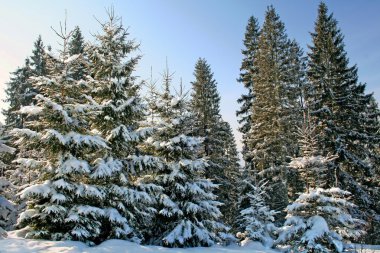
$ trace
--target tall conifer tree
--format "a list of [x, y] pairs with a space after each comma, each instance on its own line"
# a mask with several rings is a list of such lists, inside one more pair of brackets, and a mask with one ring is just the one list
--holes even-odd
[[11, 127], [23, 127], [24, 123], [24, 116], [16, 113], [22, 106], [28, 105], [32, 102], [33, 94], [31, 94], [32, 86], [30, 83], [29, 78], [32, 74], [32, 70], [30, 64], [30, 62], [27, 58], [23, 67], [17, 69], [15, 72], [11, 73], [12, 75], [10, 82], [7, 83], [7, 87], [5, 91], [7, 96], [5, 102], [9, 102], [9, 107], [3, 111], [5, 118], [5, 124]]
[[145, 108], [139, 94], [141, 85], [133, 74], [140, 57], [135, 54], [139, 45], [128, 38], [129, 34], [122, 24], [120, 18], [116, 17], [112, 9], [109, 12], [109, 20], [102, 24], [102, 33], [96, 35], [96, 43], [88, 48], [90, 63], [90, 73], [93, 79], [94, 88], [91, 92], [92, 102], [101, 108], [101, 112], [92, 119], [91, 129], [107, 140], [109, 149], [100, 161], [104, 169], [111, 168], [105, 175], [99, 174], [99, 180], [105, 178], [103, 188], [107, 197], [105, 203], [119, 212], [125, 221], [124, 228], [108, 224], [104, 228], [112, 238], [143, 239], [142, 230], [150, 225], [152, 214], [155, 210], [152, 207], [155, 195], [154, 194], [157, 189], [153, 184], [145, 183], [144, 176], [148, 173], [155, 173], [159, 167], [155, 158], [147, 155], [142, 155], [138, 148], [138, 144], [142, 142], [151, 131], [151, 127], [139, 127], [145, 113]]
[[[228, 187], [232, 178], [228, 178], [228, 175], [236, 174], [237, 169], [236, 164], [236, 153], [232, 154], [233, 144], [233, 137], [228, 125], [222, 119], [220, 112], [220, 97], [217, 88], [217, 84], [213, 76], [210, 66], [205, 59], [199, 59], [196, 64], [194, 74], [196, 81], [192, 82], [193, 90], [191, 101], [191, 110], [194, 116], [191, 126], [192, 135], [204, 138], [199, 155], [208, 159], [208, 166], [206, 170], [206, 177], [210, 179], [221, 186], [214, 192], [226, 206], [232, 205], [231, 199], [232, 197]], [[230, 156], [225, 156], [226, 146], [229, 146]], [[226, 215], [230, 217], [226, 219], [231, 221], [230, 215], [225, 207]]]
[[46, 74], [46, 57], [44, 57], [45, 51], [45, 49], [41, 36], [39, 36], [34, 44], [34, 48], [32, 52], [31, 60], [31, 64], [33, 69], [33, 74], [37, 76], [40, 76]]
[[[83, 39], [82, 33], [79, 27], [77, 25], [74, 30], [70, 40], [68, 43], [68, 51], [69, 55], [73, 56], [77, 55], [84, 54], [85, 46], [84, 37]], [[76, 68], [75, 72], [71, 74], [74, 79], [79, 80], [85, 76], [86, 72], [86, 67], [83, 62], [81, 65]]]
[[[59, 34], [63, 41], [63, 47], [58, 58], [46, 57], [46, 71], [43, 75], [31, 79], [32, 85], [41, 92], [35, 97], [37, 104], [21, 108], [20, 113], [26, 113], [31, 119], [24, 128], [15, 128], [10, 132], [18, 139], [17, 143], [20, 150], [25, 150], [30, 152], [21, 152], [17, 155], [30, 166], [35, 165], [39, 173], [39, 179], [34, 183], [20, 192], [21, 198], [28, 198], [28, 208], [20, 215], [19, 224], [31, 227], [27, 237], [57, 240], [79, 240], [91, 244], [99, 242], [102, 231], [102, 219], [111, 217], [107, 209], [102, 206], [106, 196], [100, 184], [92, 180], [99, 169], [98, 159], [109, 148], [106, 141], [96, 134], [92, 132], [88, 124], [88, 116], [96, 112], [97, 108], [92, 106], [82, 94], [89, 93], [89, 87], [86, 82], [74, 80], [68, 76], [83, 58], [69, 58], [66, 45], [71, 34]], [[111, 223], [121, 223], [115, 214]], [[38, 114], [38, 119], [34, 116]]]
[[307, 105], [317, 124], [318, 144], [324, 155], [329, 153], [339, 155], [334, 164], [334, 169], [338, 171], [338, 177], [340, 186], [352, 192], [356, 202], [373, 219], [378, 216], [380, 209], [379, 204], [375, 202], [369, 192], [369, 188], [378, 188], [379, 177], [375, 172], [380, 156], [378, 151], [380, 140], [379, 133], [372, 130], [378, 129], [378, 121], [374, 120], [376, 112], [371, 104], [372, 94], [365, 94], [365, 84], [358, 83], [357, 69], [356, 65], [349, 66], [349, 60], [344, 48], [343, 36], [333, 15], [328, 13], [326, 4], [320, 3], [317, 20], [315, 24], [315, 30], [312, 34], [313, 43], [310, 47], [308, 73], [310, 85], [307, 91]]
[[182, 247], [209, 246], [222, 241], [228, 237], [226, 233], [227, 229], [220, 221], [221, 213], [218, 207], [221, 203], [216, 201], [216, 197], [212, 192], [217, 186], [204, 176], [207, 169], [207, 163], [205, 159], [197, 157], [197, 152], [201, 146], [202, 138], [195, 136], [190, 136], [190, 132], [186, 124], [192, 116], [187, 105], [185, 94], [180, 93], [175, 96], [170, 92], [171, 76], [167, 69], [164, 75], [163, 92], [156, 92], [156, 100], [151, 103], [154, 121], [149, 116], [148, 121], [153, 123], [155, 133], [147, 141], [145, 145], [146, 150], [159, 157], [162, 162], [162, 168], [155, 176], [154, 180], [158, 186], [162, 187], [162, 192], [158, 192], [157, 211], [155, 218], [154, 231], [150, 229], [149, 233], [152, 234], [151, 243], [172, 247]]
[[5, 101], [9, 103], [9, 108], [3, 112], [6, 118], [5, 123], [11, 127], [23, 127], [24, 123], [24, 115], [15, 113], [23, 106], [30, 105], [33, 101], [34, 96], [39, 92], [32, 86], [29, 78], [33, 76], [38, 76], [42, 75], [46, 73], [46, 64], [45, 49], [40, 35], [35, 42], [31, 57], [25, 60], [25, 65], [19, 68], [13, 73], [10, 81], [7, 85], [6, 91], [7, 97]]
[[280, 210], [286, 206], [287, 202], [287, 194], [286, 169], [285, 164], [288, 156], [294, 156], [297, 151], [297, 143], [295, 137], [295, 130], [301, 114], [301, 107], [298, 102], [301, 94], [299, 85], [301, 81], [302, 74], [300, 64], [300, 51], [296, 43], [289, 41], [285, 32], [285, 28], [278, 15], [275, 11], [273, 7], [269, 7], [266, 13], [264, 24], [260, 32], [258, 47], [255, 60], [253, 64], [257, 72], [253, 77], [253, 91], [255, 98], [252, 107], [252, 123], [249, 135], [249, 148], [253, 161], [254, 171], [258, 171], [261, 176], [269, 180], [268, 185], [275, 194], [270, 195], [271, 199], [269, 203], [271, 208]]
[[85, 45], [83, 36], [81, 31], [79, 27], [77, 25], [73, 31], [73, 33], [69, 42], [68, 49], [70, 55], [74, 55], [81, 54], [84, 52]]
[[252, 122], [252, 106], [254, 99], [254, 92], [253, 94], [254, 86], [253, 79], [256, 74], [257, 76], [257, 69], [254, 63], [256, 59], [256, 55], [258, 47], [259, 35], [259, 25], [257, 20], [255, 17], [251, 16], [248, 21], [248, 24], [246, 28], [245, 36], [243, 42], [245, 48], [242, 50], [243, 58], [242, 63], [240, 69], [240, 76], [238, 80], [247, 89], [247, 93], [243, 94], [238, 100], [238, 103], [242, 105], [236, 113], [239, 118], [240, 127], [239, 130], [243, 136], [242, 138], [243, 146], [242, 150], [243, 158], [245, 162], [245, 166], [250, 166], [252, 157], [250, 157], [251, 153], [248, 151], [247, 140], [247, 136], [250, 131]]

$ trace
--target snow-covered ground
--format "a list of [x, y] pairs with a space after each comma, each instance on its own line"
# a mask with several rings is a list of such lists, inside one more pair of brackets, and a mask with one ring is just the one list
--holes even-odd
[[[56, 241], [36, 240], [24, 239], [18, 236], [18, 231], [8, 232], [8, 238], [0, 240], [0, 253], [157, 253], [233, 253], [280, 253], [277, 251], [266, 248], [259, 243], [255, 242], [251, 242], [244, 246], [231, 245], [226, 247], [216, 246], [205, 248], [200, 247], [192, 248], [167, 248], [155, 246], [146, 246], [122, 240], [110, 240], [94, 247], [89, 247], [83, 243], [71, 241]], [[356, 249], [358, 253], [380, 253], [380, 245], [356, 245]]]
[[65, 241], [56, 241], [36, 240], [24, 239], [18, 236], [16, 232], [8, 232], [8, 238], [1, 240], [0, 238], [0, 253], [78, 253], [157, 253], [226, 253], [259, 253], [266, 252], [273, 253], [278, 252], [264, 247], [259, 243], [249, 243], [243, 247], [240, 247], [236, 245], [232, 245], [227, 247], [215, 246], [206, 248], [199, 247], [182, 249], [184, 248], [167, 248], [155, 246], [146, 246], [122, 240], [110, 240], [94, 247], [89, 247], [81, 242]]

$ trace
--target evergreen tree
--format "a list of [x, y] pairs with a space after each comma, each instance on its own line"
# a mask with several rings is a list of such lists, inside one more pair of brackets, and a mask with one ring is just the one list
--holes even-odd
[[11, 73], [12, 76], [10, 80], [7, 84], [6, 93], [7, 97], [4, 101], [9, 103], [9, 107], [3, 111], [5, 118], [5, 124], [10, 127], [23, 127], [25, 121], [24, 116], [16, 113], [21, 107], [31, 104], [33, 100], [33, 96], [35, 95], [32, 91], [32, 87], [28, 79], [32, 76], [32, 70], [30, 64], [30, 62], [27, 58], [25, 61], [25, 66], [18, 68], [15, 72]]
[[14, 203], [10, 200], [8, 196], [7, 191], [11, 186], [11, 185], [5, 178], [1, 177], [0, 178], [0, 239], [7, 237], [7, 232], [6, 232], [14, 223], [16, 219], [16, 211]]
[[336, 173], [331, 181], [335, 182], [335, 187], [329, 189], [328, 178], [333, 163], [337, 156], [323, 156], [318, 149], [318, 145], [315, 124], [312, 118], [307, 114], [304, 119], [303, 125], [298, 134], [301, 151], [301, 157], [293, 158], [289, 165], [290, 169], [297, 170], [303, 181], [303, 193], [291, 204], [286, 209], [287, 214], [285, 224], [280, 230], [276, 244], [291, 246], [290, 249], [299, 252], [309, 252], [313, 251], [320, 252], [342, 252], [346, 246], [343, 240], [357, 239], [366, 233], [362, 230], [365, 224], [364, 221], [353, 217], [350, 213], [357, 209], [357, 206], [350, 202], [350, 193], [337, 187], [337, 177]]
[[238, 212], [238, 208], [237, 203], [239, 192], [238, 187], [240, 178], [241, 178], [240, 172], [240, 168], [239, 159], [234, 136], [231, 127], [228, 122], [223, 121], [221, 124], [221, 133], [224, 135], [220, 137], [223, 141], [223, 158], [222, 163], [223, 171], [223, 175], [221, 175], [223, 179], [223, 184], [219, 185], [220, 190], [218, 191], [219, 195], [219, 199], [223, 201], [223, 204], [220, 208], [223, 215], [223, 219], [226, 224], [232, 227], [235, 223]]
[[12, 75], [10, 82], [7, 84], [6, 93], [7, 97], [5, 101], [9, 103], [8, 109], [3, 111], [3, 115], [5, 116], [5, 124], [10, 128], [14, 127], [18, 128], [22, 128], [25, 122], [24, 115], [17, 113], [22, 106], [27, 106], [34, 102], [33, 98], [39, 92], [31, 85], [30, 78], [33, 76], [37, 76], [45, 74], [46, 68], [46, 60], [44, 48], [41, 36], [39, 36], [35, 42], [31, 57], [26, 59], [24, 67], [19, 67], [15, 72], [11, 73]]
[[373, 201], [369, 188], [376, 187], [376, 183], [369, 187], [364, 183], [370, 178], [369, 182], [378, 182], [379, 177], [375, 172], [379, 159], [379, 132], [373, 131], [379, 127], [375, 110], [371, 109], [372, 94], [365, 94], [365, 84], [358, 83], [357, 66], [349, 66], [349, 61], [344, 49], [343, 36], [332, 14], [328, 14], [327, 6], [322, 2], [319, 7], [317, 20], [315, 24], [315, 30], [312, 34], [313, 43], [310, 47], [308, 66], [308, 77], [310, 85], [307, 91], [307, 105], [316, 122], [319, 148], [323, 151], [322, 155], [335, 154], [339, 157], [335, 161], [335, 166], [337, 170], [339, 185], [352, 193], [356, 203], [373, 219], [379, 215], [380, 206]]
[[72, 34], [71, 39], [69, 42], [68, 47], [68, 51], [70, 55], [74, 55], [81, 54], [84, 52], [84, 39], [81, 32], [80, 28], [77, 26], [76, 26]]
[[16, 210], [14, 203], [11, 201], [12, 197], [11, 193], [12, 185], [8, 182], [4, 176], [4, 171], [7, 166], [2, 160], [4, 154], [14, 153], [15, 149], [10, 147], [6, 145], [3, 137], [4, 131], [3, 126], [0, 122], [0, 239], [7, 236], [6, 230], [10, 229], [15, 222], [16, 218]]
[[209, 168], [207, 175], [214, 180], [217, 174], [215, 170], [219, 167], [218, 160], [221, 153], [222, 145], [220, 140], [214, 138], [218, 133], [219, 128], [218, 125], [220, 118], [220, 97], [217, 89], [217, 85], [210, 67], [205, 59], [199, 59], [196, 64], [194, 74], [196, 80], [192, 82], [193, 90], [191, 102], [192, 111], [194, 112], [195, 118], [193, 128], [194, 135], [205, 138], [203, 145], [203, 155], [209, 158], [213, 168]]
[[277, 213], [269, 207], [266, 203], [266, 198], [267, 193], [265, 187], [265, 182], [261, 181], [254, 185], [251, 180], [244, 180], [246, 194], [242, 196], [239, 202], [241, 208], [240, 214], [237, 220], [238, 226], [238, 230], [244, 232], [238, 232], [237, 237], [241, 240], [248, 240], [259, 241], [267, 246], [272, 246], [274, 234], [277, 229], [273, 223], [275, 219], [274, 216]]
[[254, 87], [253, 78], [257, 73], [257, 69], [254, 63], [256, 59], [256, 55], [258, 47], [259, 35], [260, 35], [258, 22], [255, 17], [251, 16], [248, 21], [248, 24], [246, 28], [245, 36], [243, 42], [245, 48], [242, 50], [243, 58], [242, 63], [240, 69], [240, 76], [238, 80], [247, 89], [247, 93], [242, 95], [238, 100], [238, 103], [242, 105], [239, 110], [235, 113], [239, 118], [240, 127], [239, 130], [242, 134], [242, 141], [243, 145], [242, 152], [245, 163], [245, 166], [250, 166], [252, 157], [250, 157], [251, 154], [248, 150], [247, 141], [248, 135], [250, 131], [252, 122], [252, 105], [254, 100], [253, 87]]
[[285, 225], [281, 229], [276, 244], [290, 246], [290, 250], [297, 252], [343, 252], [347, 247], [347, 240], [353, 239], [357, 239], [365, 233], [362, 229], [365, 222], [362, 220], [354, 218], [350, 215], [350, 209], [356, 209], [355, 205], [349, 201], [350, 193], [337, 188], [330, 188], [328, 189], [319, 188], [315, 189], [311, 189], [306, 193], [301, 194], [297, 200], [286, 208], [287, 214]]
[[[232, 179], [225, 176], [228, 174], [232, 174], [236, 173], [237, 168], [233, 166], [228, 167], [228, 164], [234, 164], [237, 158], [236, 154], [226, 157], [224, 147], [235, 141], [227, 140], [232, 137], [228, 126], [223, 121], [220, 114], [220, 97], [217, 90], [217, 85], [210, 67], [205, 59], [200, 59], [196, 62], [194, 74], [196, 81], [192, 82], [193, 90], [191, 101], [191, 108], [194, 118], [191, 122], [192, 131], [192, 135], [204, 138], [204, 140], [199, 155], [207, 159], [209, 165], [206, 170], [206, 177], [210, 179], [215, 183], [219, 184], [221, 187], [214, 192], [226, 206], [225, 211], [227, 211], [226, 215], [231, 216], [227, 210], [227, 206], [231, 205], [231, 193], [228, 188], [230, 184], [229, 180]], [[228, 220], [232, 220], [229, 216]]]
[[91, 127], [95, 131], [107, 141], [110, 148], [102, 158], [102, 164], [106, 166], [114, 164], [118, 165], [111, 173], [104, 175], [99, 174], [99, 179], [103, 178], [103, 189], [106, 197], [104, 203], [120, 213], [124, 222], [124, 228], [104, 221], [103, 233], [105, 238], [113, 238], [142, 239], [143, 230], [150, 226], [152, 217], [155, 210], [151, 208], [154, 202], [154, 195], [158, 188], [145, 180], [149, 173], [153, 174], [160, 167], [156, 157], [141, 154], [138, 147], [151, 131], [151, 127], [140, 127], [145, 111], [139, 92], [141, 84], [136, 82], [136, 77], [132, 75], [141, 56], [133, 56], [138, 47], [134, 41], [128, 39], [128, 32], [123, 26], [120, 19], [114, 15], [113, 9], [109, 13], [109, 20], [102, 24], [103, 33], [96, 35], [96, 44], [89, 47], [89, 55], [92, 80], [94, 88], [91, 92], [92, 102], [101, 108], [100, 114], [93, 117]]
[[40, 35], [35, 42], [34, 44], [34, 48], [32, 52], [31, 60], [31, 64], [33, 71], [33, 75], [37, 76], [41, 76], [46, 74], [47, 69], [46, 68], [46, 57], [44, 57], [45, 52], [45, 48], [41, 37]]
[[[68, 54], [74, 57], [78, 55], [84, 54], [85, 45], [83, 37], [80, 29], [77, 25], [73, 31], [70, 41], [68, 43]], [[82, 62], [82, 65], [78, 67], [74, 73], [72, 73], [72, 77], [77, 80], [79, 80], [84, 77], [86, 73], [85, 71], [86, 67]]]
[[[83, 59], [82, 57], [70, 58], [67, 49], [67, 44], [70, 34], [58, 34], [63, 40], [63, 47], [58, 58], [47, 58], [47, 74], [32, 79], [32, 85], [41, 92], [36, 96], [37, 104], [22, 108], [22, 111], [32, 117], [26, 128], [15, 128], [11, 132], [18, 140], [19, 148], [29, 151], [36, 149], [40, 152], [20, 152], [18, 156], [31, 164], [36, 164], [39, 174], [38, 181], [20, 192], [20, 197], [28, 199], [28, 207], [19, 217], [20, 226], [27, 225], [31, 228], [26, 238], [41, 238], [55, 240], [79, 240], [91, 244], [98, 243], [108, 238], [109, 234], [104, 235], [107, 226], [112, 226], [117, 237], [126, 237], [131, 232], [126, 220], [117, 210], [108, 204], [109, 198], [104, 187], [105, 183], [114, 172], [121, 169], [121, 164], [110, 159], [102, 159], [110, 148], [107, 141], [90, 128], [91, 117], [98, 114], [99, 107], [93, 104], [91, 98], [81, 94], [90, 94], [92, 79], [77, 81], [69, 77]], [[33, 116], [38, 114], [38, 119]]]
[[256, 75], [253, 76], [252, 80], [254, 84], [253, 91], [255, 98], [252, 105], [252, 123], [249, 135], [249, 148], [253, 162], [251, 170], [260, 172], [257, 175], [268, 180], [268, 186], [274, 194], [271, 195], [269, 203], [272, 209], [281, 210], [287, 205], [287, 196], [286, 167], [287, 157], [296, 155], [298, 151], [296, 139], [294, 138], [296, 126], [298, 125], [301, 114], [301, 107], [299, 101], [301, 94], [299, 85], [302, 83], [302, 67], [298, 65], [303, 61], [299, 59], [301, 54], [298, 46], [287, 38], [284, 25], [275, 11], [273, 7], [269, 7], [266, 14], [264, 23], [260, 33], [256, 58], [253, 64], [256, 70]]
[[163, 189], [158, 199], [157, 213], [152, 234], [152, 243], [172, 247], [183, 247], [210, 246], [227, 238], [227, 227], [218, 221], [221, 215], [218, 207], [220, 203], [216, 201], [216, 197], [212, 192], [217, 186], [209, 180], [205, 179], [204, 175], [207, 164], [203, 158], [196, 158], [202, 138], [190, 136], [186, 123], [191, 117], [186, 104], [184, 94], [172, 95], [170, 91], [171, 77], [167, 69], [164, 75], [164, 88], [162, 93], [156, 93], [157, 100], [152, 103], [153, 109], [155, 133], [146, 141], [145, 148], [162, 159], [162, 168], [155, 177], [155, 181]]

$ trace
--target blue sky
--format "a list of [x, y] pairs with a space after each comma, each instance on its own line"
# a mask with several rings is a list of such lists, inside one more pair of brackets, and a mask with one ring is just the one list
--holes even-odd
[[[4, 84], [9, 78], [9, 72], [13, 71], [24, 62], [25, 57], [30, 55], [37, 36], [41, 34], [45, 45], [51, 45], [56, 48], [58, 39], [50, 27], [59, 28], [59, 22], [64, 20], [66, 9], [68, 14], [67, 24], [69, 29], [79, 24], [87, 40], [93, 41], [92, 35], [101, 29], [94, 17], [100, 20], [106, 20], [105, 8], [113, 5], [116, 14], [122, 17], [123, 22], [129, 29], [132, 38], [141, 43], [140, 51], [143, 57], [136, 72], [142, 79], [149, 79], [152, 66], [154, 79], [159, 79], [164, 69], [166, 58], [171, 71], [175, 72], [174, 83], [178, 83], [181, 77], [184, 84], [189, 89], [195, 62], [200, 57], [205, 57], [213, 70], [221, 97], [221, 109], [224, 119], [230, 122], [239, 140], [241, 136], [236, 132], [237, 125], [235, 112], [238, 108], [237, 99], [244, 90], [237, 82], [241, 60], [242, 41], [248, 19], [252, 14], [262, 23], [267, 6], [273, 4], [285, 24], [289, 38], [295, 38], [306, 51], [311, 40], [309, 32], [313, 31], [319, 1], [294, 0], [290, 1], [242, 0], [130, 0], [123, 1], [97, 0], [68, 0], [64, 1], [28, 0], [17, 1], [2, 1], [0, 11], [0, 99], [4, 98]], [[351, 64], [357, 64], [359, 68], [359, 78], [361, 82], [367, 82], [367, 92], [375, 92], [375, 96], [380, 102], [380, 31], [378, 27], [380, 23], [380, 1], [325, 1], [337, 20], [345, 36], [346, 48]], [[4, 103], [0, 102], [3, 108]]]

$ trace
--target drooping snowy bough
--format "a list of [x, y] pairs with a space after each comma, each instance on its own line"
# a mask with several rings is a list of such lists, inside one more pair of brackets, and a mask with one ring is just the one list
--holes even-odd
[[151, 114], [148, 119], [155, 129], [154, 134], [148, 138], [144, 145], [145, 150], [151, 152], [159, 157], [162, 165], [161, 170], [155, 175], [153, 180], [156, 185], [161, 187], [162, 191], [158, 193], [157, 208], [157, 213], [154, 220], [154, 229], [150, 231], [151, 243], [172, 247], [184, 247], [209, 246], [227, 239], [232, 239], [232, 236], [227, 233], [228, 229], [221, 221], [220, 202], [216, 201], [216, 197], [213, 193], [217, 186], [204, 176], [207, 163], [203, 158], [196, 158], [203, 139], [189, 134], [190, 130], [187, 123], [191, 118], [191, 114], [186, 106], [187, 102], [183, 94], [171, 95], [169, 74], [165, 73], [164, 92], [157, 92], [156, 101], [151, 104]]
[[301, 194], [298, 199], [286, 208], [287, 215], [285, 224], [280, 230], [279, 236], [275, 243], [279, 245], [287, 246], [291, 249], [297, 252], [342, 252], [346, 247], [350, 239], [356, 239], [360, 237], [365, 233], [362, 229], [365, 224], [363, 220], [354, 218], [350, 213], [350, 209], [356, 209], [355, 205], [349, 201], [350, 193], [338, 188], [332, 188], [326, 189], [319, 188], [311, 190], [307, 193]]

